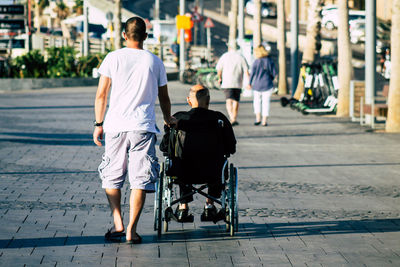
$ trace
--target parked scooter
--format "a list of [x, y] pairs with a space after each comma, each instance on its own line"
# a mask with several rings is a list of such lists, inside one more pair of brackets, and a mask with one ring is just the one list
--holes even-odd
[[337, 76], [336, 63], [330, 59], [324, 59], [319, 62], [311, 64], [303, 64], [300, 73], [304, 83], [304, 91], [299, 100], [293, 98], [289, 99], [285, 98], [281, 98], [281, 105], [285, 106], [289, 104], [292, 109], [300, 111], [305, 115], [311, 113], [332, 113], [336, 112], [337, 98], [339, 87]]

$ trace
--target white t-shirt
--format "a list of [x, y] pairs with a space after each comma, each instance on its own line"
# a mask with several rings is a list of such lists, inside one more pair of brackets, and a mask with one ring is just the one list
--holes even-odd
[[216, 67], [217, 71], [222, 70], [222, 81], [221, 88], [237, 88], [241, 89], [243, 86], [243, 76], [246, 71], [248, 71], [248, 65], [245, 59], [239, 52], [233, 51], [228, 51], [222, 55], [218, 62]]
[[143, 131], [150, 132], [159, 133], [156, 123], [155, 116], [155, 103], [158, 96], [158, 88], [167, 84], [167, 78], [165, 69], [163, 63], [159, 58], [148, 51], [144, 50], [129, 48], [124, 48], [111, 52], [106, 56], [99, 69], [100, 74], [111, 78], [111, 89], [110, 102], [104, 123], [104, 132], [111, 132]]

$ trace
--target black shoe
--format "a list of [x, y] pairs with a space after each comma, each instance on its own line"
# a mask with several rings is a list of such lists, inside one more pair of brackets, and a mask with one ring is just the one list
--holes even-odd
[[201, 221], [213, 221], [215, 224], [217, 217], [217, 213], [218, 213], [216, 208], [213, 204], [211, 207], [205, 207], [203, 213], [201, 215]]
[[261, 124], [261, 121], [256, 122], [258, 121], [254, 122], [254, 125], [257, 126]]
[[194, 217], [193, 215], [188, 213], [189, 210], [187, 209], [177, 209], [176, 212], [175, 216], [178, 222], [184, 223], [188, 222], [192, 222], [194, 221]]
[[236, 126], [240, 124], [236, 121], [235, 121], [231, 123], [232, 126]]

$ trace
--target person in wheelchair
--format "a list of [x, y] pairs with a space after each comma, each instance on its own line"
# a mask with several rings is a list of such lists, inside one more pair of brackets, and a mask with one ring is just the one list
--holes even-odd
[[[235, 153], [236, 149], [236, 139], [230, 121], [221, 112], [209, 110], [210, 97], [209, 90], [205, 87], [199, 84], [191, 87], [187, 99], [188, 104], [191, 106], [191, 110], [184, 112], [178, 112], [173, 115], [178, 121], [174, 128], [164, 127], [165, 133], [159, 149], [173, 162], [167, 173], [168, 176], [176, 176], [180, 190], [181, 201], [175, 213], [175, 219], [179, 222], [193, 222], [194, 218], [192, 214], [189, 214], [189, 208], [188, 203], [193, 201], [193, 195], [190, 195], [192, 188], [188, 185], [197, 184], [208, 184], [208, 195], [217, 199], [221, 197], [222, 185], [222, 171], [226, 158]], [[212, 199], [206, 197], [206, 203], [201, 217], [201, 221], [213, 221], [214, 223], [225, 218], [217, 210]]]

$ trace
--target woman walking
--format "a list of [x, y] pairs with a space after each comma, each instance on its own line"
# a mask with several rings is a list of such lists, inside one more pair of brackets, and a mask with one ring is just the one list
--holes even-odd
[[273, 81], [277, 75], [274, 63], [270, 57], [268, 57], [269, 53], [262, 44], [260, 45], [254, 49], [254, 54], [256, 58], [252, 66], [251, 71], [250, 80], [249, 84], [248, 89], [253, 89], [253, 93], [254, 97], [253, 102], [254, 111], [256, 118], [254, 125], [268, 126], [267, 120], [269, 115], [270, 103], [270, 98], [273, 90]]

